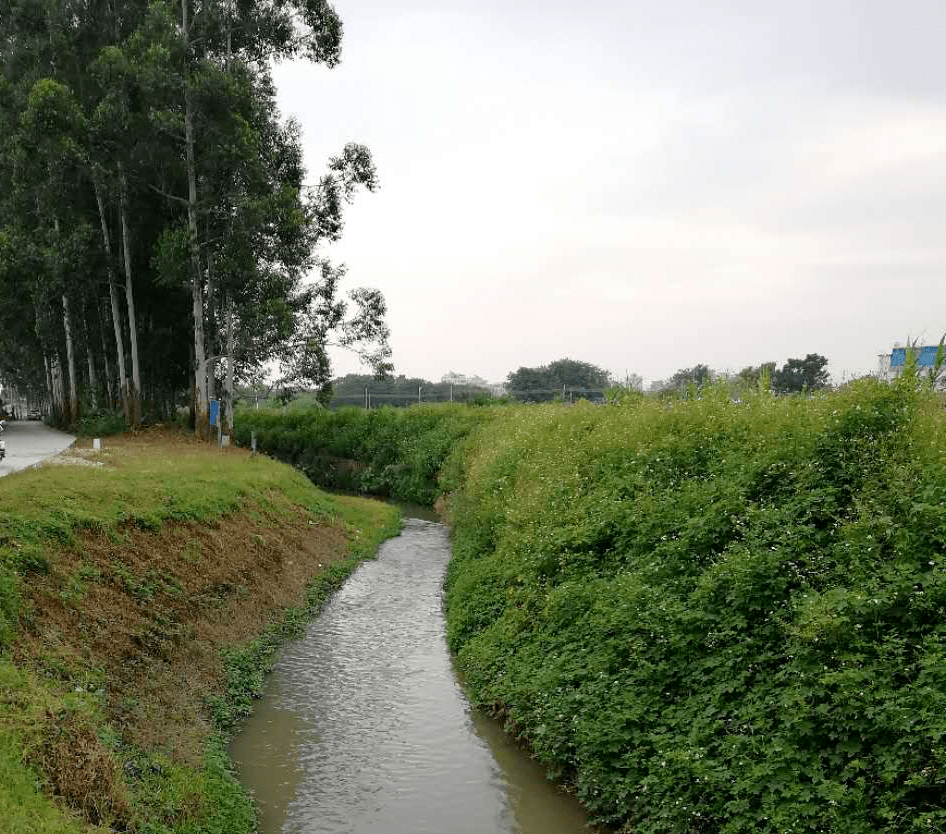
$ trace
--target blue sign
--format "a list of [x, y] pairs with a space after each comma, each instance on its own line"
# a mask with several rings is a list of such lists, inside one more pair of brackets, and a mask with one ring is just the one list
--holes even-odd
[[219, 400], [210, 400], [209, 405], [210, 425], [213, 426], [218, 424], [219, 418]]

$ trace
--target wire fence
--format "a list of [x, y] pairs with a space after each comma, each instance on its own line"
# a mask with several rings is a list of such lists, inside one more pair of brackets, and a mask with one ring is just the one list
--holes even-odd
[[453, 402], [467, 403], [476, 402], [487, 402], [496, 396], [519, 402], [554, 402], [573, 403], [583, 399], [598, 403], [605, 402], [605, 389], [564, 386], [560, 388], [542, 388], [509, 391], [499, 394], [483, 389], [445, 389], [440, 386], [428, 388], [420, 386], [416, 392], [396, 391], [368, 386], [360, 393], [337, 394], [332, 397], [329, 407], [358, 406], [366, 408], [379, 407], [384, 405], [407, 406], [415, 404]]

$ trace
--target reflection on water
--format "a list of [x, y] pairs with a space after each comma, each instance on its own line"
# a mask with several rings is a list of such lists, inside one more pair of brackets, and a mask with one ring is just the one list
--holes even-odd
[[477, 735], [486, 742], [506, 781], [507, 802], [516, 824], [512, 830], [524, 834], [577, 834], [581, 832], [588, 834], [591, 830], [586, 823], [586, 813], [574, 797], [559, 791], [548, 782], [545, 769], [526, 755], [494, 719], [473, 710], [472, 719]]
[[589, 830], [575, 801], [556, 793], [537, 767], [488, 719], [472, 714], [454, 675], [443, 632], [441, 586], [450, 544], [443, 525], [407, 518], [402, 535], [383, 544], [377, 560], [361, 565], [302, 638], [285, 649], [275, 668], [265, 697], [230, 747], [242, 782], [261, 806], [261, 832], [304, 834], [451, 832], [458, 834], [575, 834]]

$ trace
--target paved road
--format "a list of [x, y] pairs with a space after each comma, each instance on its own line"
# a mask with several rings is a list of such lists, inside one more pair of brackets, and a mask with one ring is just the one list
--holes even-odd
[[0, 435], [6, 444], [6, 457], [0, 464], [0, 476], [31, 466], [71, 446], [76, 438], [63, 432], [49, 428], [40, 421], [6, 420], [5, 431]]

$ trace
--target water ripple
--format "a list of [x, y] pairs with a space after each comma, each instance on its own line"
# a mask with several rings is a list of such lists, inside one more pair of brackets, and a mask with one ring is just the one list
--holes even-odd
[[[508, 773], [499, 767], [488, 743], [478, 733], [468, 705], [456, 681], [444, 638], [441, 589], [449, 553], [449, 539], [443, 525], [407, 518], [402, 535], [383, 544], [378, 558], [359, 567], [300, 640], [287, 647], [277, 663], [264, 701], [235, 740], [232, 750], [241, 776], [262, 809], [262, 832], [293, 834], [441, 834], [506, 834], [529, 830], [518, 817], [523, 789], [509, 784]], [[558, 819], [555, 803], [561, 799], [567, 820], [560, 832], [586, 831], [580, 811], [545, 784], [545, 803]], [[533, 834], [553, 834], [546, 821]]]

